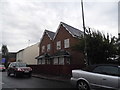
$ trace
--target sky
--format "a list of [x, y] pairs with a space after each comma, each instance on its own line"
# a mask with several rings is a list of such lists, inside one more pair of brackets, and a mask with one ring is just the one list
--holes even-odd
[[[41, 38], [45, 29], [55, 32], [56, 32], [57, 29], [61, 21], [62, 22], [63, 22], [81, 30], [82, 31], [83, 31], [82, 20], [82, 16], [81, 5], [80, 0], [32, 0], [0, 0], [0, 45], [4, 44], [7, 45], [9, 52], [16, 52], [20, 50], [36, 43], [40, 42], [40, 38]], [[118, 0], [85, 0], [84, 4], [85, 22], [86, 27], [89, 27], [100, 31], [106, 34], [108, 33], [112, 36], [118, 36]]]
[[118, 33], [120, 33], [120, 0], [118, 3]]

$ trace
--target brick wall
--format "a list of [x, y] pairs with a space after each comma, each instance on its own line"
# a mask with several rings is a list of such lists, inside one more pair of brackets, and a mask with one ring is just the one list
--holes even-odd
[[50, 39], [46, 33], [45, 33], [39, 47], [39, 55], [43, 54], [42, 50], [42, 46], [45, 46], [45, 52], [43, 53], [47, 52], [47, 45], [50, 44], [51, 44], [51, 51], [50, 49], [49, 54], [53, 54], [53, 49], [54, 45], [53, 47], [53, 41], [51, 40]]
[[27, 65], [29, 66], [33, 69], [33, 73], [38, 73], [36, 74], [42, 73], [46, 74], [59, 75], [71, 75], [73, 69], [79, 69], [83, 67], [79, 65]]
[[[60, 74], [65, 75], [71, 75], [72, 69], [75, 69], [84, 67], [85, 65], [83, 60], [84, 56], [83, 54], [77, 51], [73, 51], [71, 50], [71, 46], [76, 45], [74, 44], [78, 43], [78, 38], [72, 36], [66, 29], [66, 28], [61, 25], [57, 32], [55, 39], [53, 41], [51, 40], [50, 39], [47, 34], [44, 34], [43, 39], [42, 38], [39, 48], [40, 46], [40, 55], [43, 54], [41, 51], [42, 49], [43, 44], [45, 47], [45, 51], [44, 53], [47, 53], [47, 45], [50, 44], [51, 44], [51, 52], [50, 50], [49, 54], [54, 54], [58, 51], [56, 47], [57, 47], [56, 43], [58, 42], [56, 41], [61, 41], [61, 49], [64, 50], [68, 51], [70, 53], [71, 57], [71, 64], [69, 65], [30, 65], [32, 66], [29, 66], [33, 68], [33, 72], [36, 73], [44, 73], [49, 74], [62, 75]], [[69, 39], [70, 47], [68, 48], [64, 48], [64, 41], [65, 39]]]

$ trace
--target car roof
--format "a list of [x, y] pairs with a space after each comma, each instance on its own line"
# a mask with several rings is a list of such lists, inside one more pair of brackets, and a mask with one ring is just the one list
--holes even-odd
[[120, 65], [114, 64], [97, 64], [94, 66], [117, 66], [118, 67]]
[[95, 65], [90, 65], [84, 68], [83, 69], [83, 70], [92, 71], [95, 67], [102, 66], [109, 66], [120, 67], [119, 65], [113, 64], [93, 64]]
[[25, 64], [27, 63], [19, 62], [11, 62], [14, 63], [20, 63]]

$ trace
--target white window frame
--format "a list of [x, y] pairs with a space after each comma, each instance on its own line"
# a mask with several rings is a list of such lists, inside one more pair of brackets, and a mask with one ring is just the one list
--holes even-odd
[[66, 58], [66, 64], [70, 64], [70, 58]]
[[65, 61], [64, 57], [59, 57], [59, 65], [64, 65], [65, 64], [64, 61]]
[[58, 58], [54, 58], [53, 62], [54, 60], [53, 64], [55, 65], [58, 65], [59, 63], [59, 62]]
[[45, 59], [42, 59], [42, 64], [45, 64]]
[[50, 51], [51, 47], [51, 44], [48, 44], [47, 47], [47, 51]]
[[45, 52], [45, 46], [42, 46], [42, 53]]
[[57, 41], [57, 48], [56, 46], [57, 50], [59, 50], [61, 49], [61, 41]]
[[64, 42], [64, 48], [69, 48], [70, 46], [70, 44], [69, 39], [65, 39]]
[[48, 59], [46, 60], [47, 64], [50, 64], [50, 59]]
[[39, 61], [38, 59], [38, 64], [42, 64], [42, 59], [40, 59]]

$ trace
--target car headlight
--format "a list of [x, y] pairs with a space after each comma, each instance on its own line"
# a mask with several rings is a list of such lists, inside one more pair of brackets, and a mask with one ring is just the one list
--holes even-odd
[[20, 68], [18, 68], [17, 71], [22, 71], [22, 69]]

